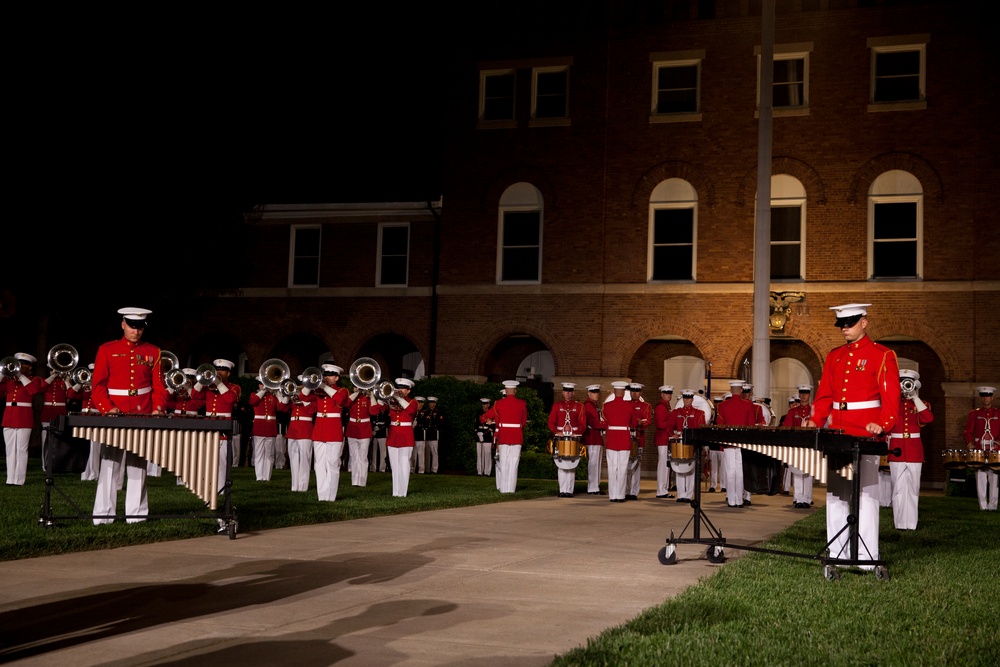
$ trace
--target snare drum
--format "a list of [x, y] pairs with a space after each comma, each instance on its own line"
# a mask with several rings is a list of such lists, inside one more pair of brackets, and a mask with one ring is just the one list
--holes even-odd
[[888, 459], [888, 455], [881, 455], [879, 463], [879, 472], [889, 472], [890, 468]]
[[686, 444], [679, 440], [670, 440], [670, 455], [672, 460], [683, 461], [693, 460], [695, 456], [695, 446]]
[[986, 452], [986, 463], [988, 467], [995, 471], [1000, 470], [1000, 449], [994, 449]]
[[967, 467], [976, 468], [984, 467], [986, 464], [986, 454], [983, 450], [969, 449], [966, 452], [965, 460]]
[[965, 457], [966, 455], [966, 450], [962, 449], [948, 449], [943, 451], [942, 455], [944, 458], [944, 467], [947, 469], [962, 469], [966, 467]]
[[579, 436], [560, 436], [553, 439], [554, 454], [560, 457], [575, 458], [580, 456], [581, 446], [581, 440]]

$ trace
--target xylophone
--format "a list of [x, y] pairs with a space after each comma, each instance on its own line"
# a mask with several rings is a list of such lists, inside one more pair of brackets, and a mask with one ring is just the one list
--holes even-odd
[[218, 480], [220, 441], [223, 434], [231, 436], [238, 427], [233, 420], [227, 419], [141, 415], [94, 415], [70, 414], [57, 417], [51, 426], [56, 430], [74, 437], [98, 442], [133, 453], [177, 475], [186, 487], [207, 503], [210, 509], [217, 510], [219, 497]]

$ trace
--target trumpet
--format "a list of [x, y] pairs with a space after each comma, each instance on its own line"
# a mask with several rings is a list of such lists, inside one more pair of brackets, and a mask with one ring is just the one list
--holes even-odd
[[56, 372], [65, 376], [72, 372], [78, 364], [79, 360], [79, 354], [74, 346], [67, 344], [57, 344], [50, 349], [48, 353], [47, 360], [48, 365]]
[[200, 384], [203, 386], [213, 385], [217, 382], [218, 378], [215, 368], [211, 363], [203, 363], [196, 370], [196, 383]]
[[15, 356], [9, 356], [0, 360], [0, 379], [13, 379], [18, 377], [21, 375], [20, 366], [20, 362]]
[[92, 379], [92, 372], [87, 368], [78, 368], [71, 374], [71, 380], [74, 385], [80, 385], [85, 387], [89, 387]]
[[296, 399], [301, 389], [301, 388], [293, 379], [286, 379], [280, 383], [278, 389], [284, 397], [292, 400]]
[[302, 387], [314, 392], [322, 383], [322, 371], [320, 368], [312, 366], [305, 369], [302, 375]]
[[907, 377], [900, 381], [900, 386], [903, 393], [908, 394], [913, 392], [916, 388], [916, 382], [914, 379]]

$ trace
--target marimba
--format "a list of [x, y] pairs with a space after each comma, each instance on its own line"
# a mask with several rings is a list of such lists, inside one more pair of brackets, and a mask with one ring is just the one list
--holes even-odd
[[[224, 513], [217, 517], [229, 524], [230, 537], [234, 539], [236, 523], [230, 499], [229, 471], [232, 461], [227, 461], [225, 487], [219, 490], [220, 445], [223, 436], [231, 438], [239, 431], [239, 423], [231, 419], [143, 415], [100, 415], [70, 414], [56, 417], [49, 427], [63, 436], [94, 441], [132, 453], [177, 475], [183, 485], [204, 501], [211, 511], [218, 510], [220, 492], [224, 499]], [[47, 495], [44, 511], [50, 524], [52, 518]]]
[[[849, 519], [843, 530], [849, 530], [850, 558], [833, 558], [824, 555], [830, 544], [817, 554], [802, 554], [742, 545], [729, 545], [741, 549], [820, 560], [824, 565], [824, 574], [829, 580], [839, 577], [833, 565], [870, 565], [875, 567], [876, 578], [887, 580], [889, 576], [882, 560], [860, 558], [857, 520], [860, 491], [860, 476], [854, 473], [863, 455], [881, 456], [890, 452], [883, 438], [851, 436], [840, 431], [814, 428], [736, 427], [705, 426], [694, 429], [683, 429], [682, 442], [696, 447], [696, 479], [701, 480], [701, 448], [731, 446], [756, 451], [801, 469], [824, 483], [834, 475], [846, 478], [852, 482]], [[726, 542], [721, 533], [707, 518], [701, 506], [701, 484], [695, 484], [695, 497], [691, 504], [693, 515], [677, 539], [671, 531], [665, 547], [660, 549], [659, 558], [664, 565], [676, 563], [676, 543], [708, 544], [707, 560], [716, 563], [725, 561], [723, 550]], [[711, 533], [712, 537], [702, 538], [699, 531], [703, 523]], [[683, 539], [683, 533], [693, 524], [694, 538]]]

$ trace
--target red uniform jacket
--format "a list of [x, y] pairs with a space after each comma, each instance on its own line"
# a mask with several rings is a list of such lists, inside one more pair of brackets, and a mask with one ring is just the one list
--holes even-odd
[[803, 422], [811, 417], [812, 408], [810, 404], [800, 404], [789, 409], [782, 424], [783, 428], [794, 428], [801, 427]]
[[[239, 385], [228, 383], [224, 383], [228, 391], [220, 392], [216, 385], [212, 385], [201, 391], [192, 389], [192, 398], [204, 400], [206, 418], [234, 419], [234, 409], [239, 399], [241, 389]], [[223, 433], [222, 440], [228, 439]]]
[[634, 408], [631, 402], [617, 397], [604, 403], [602, 427], [606, 430], [605, 445], [608, 450], [617, 451], [631, 451], [631, 429], [635, 429], [638, 425], [639, 414]]
[[829, 428], [841, 430], [851, 435], [869, 436], [866, 427], [868, 423], [878, 423], [885, 432], [889, 432], [897, 420], [900, 402], [899, 368], [895, 352], [863, 336], [857, 341], [836, 348], [828, 354], [812, 408], [812, 421], [823, 428], [829, 419]]
[[196, 416], [205, 406], [205, 402], [203, 398], [195, 398], [186, 392], [180, 392], [174, 395], [174, 414], [180, 416], [188, 416], [186, 417]]
[[654, 446], [668, 446], [673, 433], [671, 416], [673, 411], [671, 409], [669, 400], [661, 399], [653, 409], [655, 430], [654, 437]]
[[123, 338], [103, 344], [98, 349], [91, 378], [93, 402], [103, 414], [116, 407], [125, 414], [148, 414], [155, 411], [165, 411], [168, 396], [161, 371], [160, 348], [144, 341], [134, 344]]
[[299, 393], [303, 401], [315, 403], [316, 411], [313, 425], [312, 438], [314, 442], [344, 442], [343, 409], [350, 404], [350, 398], [346, 388], [338, 387], [330, 387], [334, 392], [333, 396], [329, 396], [324, 390], [322, 386], [309, 394]]
[[[0, 385], [6, 398], [2, 422], [2, 428], [33, 428], [35, 423], [33, 407], [33, 396], [44, 391], [45, 383], [41, 378], [36, 377], [20, 376], [22, 377], [0, 380]], [[27, 378], [29, 384], [23, 385], [20, 378]]]
[[55, 377], [50, 384], [45, 380], [44, 401], [39, 419], [43, 423], [47, 423], [57, 416], [67, 414], [66, 402], [68, 397], [69, 382], [61, 377]]
[[559, 436], [563, 435], [582, 436], [586, 428], [587, 420], [584, 404], [574, 400], [554, 402], [548, 421], [548, 428], [554, 435]]
[[308, 403], [298, 402], [294, 402], [291, 406], [291, 414], [289, 423], [286, 433], [286, 438], [290, 440], [312, 440], [313, 420], [316, 411], [316, 403], [312, 402]]
[[[925, 402], [926, 408], [918, 412], [912, 399], [902, 399], [900, 407], [898, 420], [890, 432], [888, 444], [890, 450], [900, 447], [902, 451], [900, 456], [896, 456], [891, 453], [887, 457], [889, 461], [900, 461], [912, 463], [922, 463], [924, 459], [924, 450], [920, 435], [920, 430], [922, 426], [933, 421], [930, 404]], [[894, 434], [898, 434], [903, 437], [895, 437]]]
[[634, 399], [630, 402], [637, 414], [636, 427], [636, 437], [639, 447], [644, 447], [646, 438], [646, 428], [652, 424], [652, 407], [647, 401]]
[[373, 434], [371, 418], [381, 412], [385, 407], [376, 402], [372, 403], [367, 393], [361, 392], [354, 401], [350, 403], [348, 414], [348, 422], [346, 428], [346, 437], [360, 439], [370, 439]]
[[387, 447], [393, 447], [402, 448], [415, 446], [414, 425], [418, 408], [417, 400], [409, 400], [407, 407], [401, 410], [395, 402], [392, 402], [389, 413], [389, 425], [386, 443]]
[[597, 401], [588, 398], [584, 405], [587, 426], [584, 434], [583, 441], [585, 445], [603, 446], [604, 442], [604, 435], [601, 429], [601, 421], [598, 412]]
[[260, 437], [276, 437], [278, 432], [277, 421], [277, 413], [290, 411], [290, 403], [283, 403], [272, 393], [265, 390], [261, 390], [251, 394], [248, 398], [248, 402], [254, 411], [253, 436]]
[[991, 406], [990, 408], [980, 407], [973, 410], [968, 415], [963, 434], [965, 441], [972, 449], [984, 450], [984, 438], [989, 443], [990, 439], [994, 440], [993, 448], [1000, 446], [996, 441], [1000, 441], [1000, 408]]
[[488, 411], [480, 416], [480, 422], [484, 424], [495, 418], [496, 426], [495, 442], [499, 445], [523, 445], [524, 439], [524, 432], [527, 422], [527, 407], [525, 401], [515, 396], [507, 396], [496, 401]]
[[698, 428], [706, 424], [704, 411], [693, 406], [688, 408], [682, 407], [675, 409], [670, 415], [670, 427], [672, 432], [679, 433], [686, 428]]
[[68, 392], [68, 398], [70, 399], [79, 400], [81, 405], [81, 414], [87, 414], [93, 412], [97, 412], [96, 408], [93, 404], [91, 390], [80, 387], [82, 388], [78, 390], [71, 388]]

